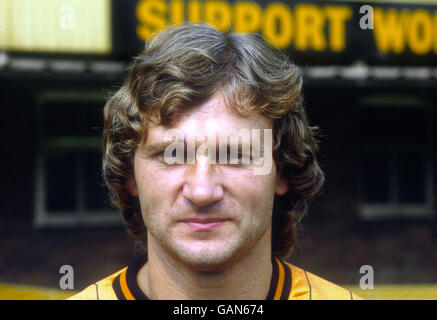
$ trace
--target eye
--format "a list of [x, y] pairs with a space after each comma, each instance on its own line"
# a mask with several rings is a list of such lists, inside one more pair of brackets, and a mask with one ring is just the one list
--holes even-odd
[[241, 153], [235, 153], [231, 152], [233, 153], [228, 154], [228, 164], [242, 164], [242, 158], [243, 158]]
[[232, 148], [228, 145], [229, 146], [220, 146], [216, 151], [216, 163], [224, 165], [235, 166], [239, 166], [250, 165], [252, 162], [252, 158], [250, 152], [250, 147], [248, 151], [247, 148], [241, 148], [241, 145], [238, 149], [236, 148]]
[[172, 150], [165, 150], [156, 154], [157, 159], [162, 162], [168, 165], [186, 164], [190, 162], [192, 158], [192, 156], [190, 152], [189, 152], [186, 144], [181, 143], [175, 146], [174, 144], [171, 149]]
[[252, 161], [252, 159], [250, 153], [248, 154], [245, 153], [239, 148], [238, 152], [233, 151], [232, 153], [228, 148], [227, 164], [230, 165], [241, 166], [246, 165], [250, 165]]
[[165, 159], [165, 154], [163, 150], [162, 152], [158, 152], [153, 155], [153, 159], [154, 158], [160, 161], [164, 161]]

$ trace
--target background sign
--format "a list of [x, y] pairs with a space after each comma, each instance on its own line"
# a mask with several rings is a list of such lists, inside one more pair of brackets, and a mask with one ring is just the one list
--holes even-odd
[[170, 24], [179, 24], [185, 22], [206, 22], [215, 26], [222, 31], [249, 32], [260, 33], [278, 47], [288, 52], [295, 62], [301, 65], [350, 65], [359, 62], [375, 66], [437, 66], [437, 3], [395, 1], [330, 1], [220, 0], [98, 0], [89, 1], [75, 0], [1, 0], [0, 5], [0, 50], [11, 56], [32, 53], [32, 57], [42, 54], [87, 59], [87, 55], [98, 55], [107, 60], [128, 61], [143, 48], [145, 39], [153, 33]]
[[114, 44], [119, 53], [129, 53], [134, 48], [141, 49], [144, 40], [152, 33], [163, 28], [167, 25], [187, 22], [208, 22], [222, 31], [257, 32], [269, 39], [274, 45], [289, 52], [293, 58], [304, 64], [349, 64], [358, 61], [376, 65], [429, 65], [437, 63], [437, 4], [392, 2], [322, 1], [267, 1], [183, 0], [141, 0], [133, 2], [118, 0], [114, 2], [114, 39]]

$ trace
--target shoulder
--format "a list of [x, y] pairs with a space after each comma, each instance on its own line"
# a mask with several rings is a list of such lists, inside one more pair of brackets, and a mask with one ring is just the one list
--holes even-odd
[[74, 295], [68, 298], [67, 300], [117, 300], [117, 297], [113, 288], [113, 280], [126, 269], [126, 267], [97, 282], [90, 285], [81, 291]]
[[292, 274], [292, 289], [289, 296], [290, 300], [294, 299], [315, 300], [362, 300], [362, 298], [356, 295], [349, 290], [335, 284], [309, 272], [284, 261], [290, 269]]

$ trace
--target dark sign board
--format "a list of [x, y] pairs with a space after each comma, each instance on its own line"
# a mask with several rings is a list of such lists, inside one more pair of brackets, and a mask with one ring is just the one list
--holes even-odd
[[251, 1], [209, 0], [141, 0], [135, 1], [113, 0], [112, 23], [113, 55], [117, 57], [131, 56], [141, 50], [147, 37], [152, 33], [170, 24], [177, 24], [185, 22], [208, 22], [223, 31], [248, 32], [257, 32], [269, 39], [276, 46], [287, 51], [298, 63], [312, 65], [335, 64], [349, 64], [361, 61], [370, 65], [437, 65], [437, 4], [430, 4], [414, 2], [397, 2], [327, 1], [271, 1], [267, 0]]

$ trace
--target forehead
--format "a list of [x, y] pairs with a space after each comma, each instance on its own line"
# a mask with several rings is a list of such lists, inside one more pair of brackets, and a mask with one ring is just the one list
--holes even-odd
[[[217, 93], [208, 100], [179, 114], [178, 118], [173, 121], [171, 127], [179, 130], [185, 134], [194, 136], [200, 132], [205, 132], [212, 135], [218, 135], [232, 130], [249, 129], [272, 129], [272, 124], [271, 120], [261, 115], [255, 114], [247, 116], [240, 116], [237, 112], [232, 110], [231, 107], [227, 106], [225, 100], [221, 94]], [[170, 127], [151, 123], [149, 127], [146, 144], [162, 140], [165, 133]]]

